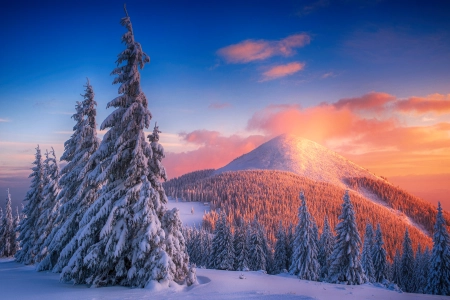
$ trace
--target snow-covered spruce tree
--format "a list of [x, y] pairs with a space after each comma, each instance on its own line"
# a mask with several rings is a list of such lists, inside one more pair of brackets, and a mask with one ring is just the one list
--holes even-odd
[[281, 273], [288, 269], [287, 247], [286, 246], [286, 234], [281, 222], [282, 221], [280, 221], [276, 235], [276, 239], [274, 255], [274, 273], [276, 274]]
[[293, 249], [294, 239], [294, 227], [293, 223], [289, 223], [289, 225], [286, 232], [286, 244], [287, 254], [287, 258], [288, 270], [292, 262]]
[[376, 229], [374, 244], [372, 250], [372, 255], [374, 271], [374, 278], [375, 282], [381, 283], [387, 279], [387, 264], [386, 251], [383, 246], [384, 244], [381, 228], [379, 222], [377, 225], [377, 231]]
[[429, 265], [428, 283], [426, 289], [427, 294], [443, 295], [450, 295], [450, 238], [446, 228], [445, 219], [444, 219], [440, 202], [438, 204], [436, 222], [434, 227], [433, 242], [433, 247]]
[[17, 206], [16, 207], [16, 215], [14, 218], [13, 224], [14, 232], [14, 239], [13, 248], [12, 252], [15, 253], [20, 249], [20, 244], [18, 240], [19, 233], [18, 231], [18, 227], [20, 223], [21, 219], [21, 215]]
[[179, 211], [176, 207], [171, 210], [167, 210], [163, 216], [162, 222], [162, 226], [165, 231], [165, 242], [166, 246], [165, 250], [172, 260], [173, 264], [173, 268], [171, 272], [175, 281], [182, 282], [185, 278], [188, 273], [189, 256], [187, 252], [185, 240], [182, 233], [182, 225], [181, 221], [179, 217]]
[[[167, 181], [167, 177], [165, 169], [161, 162], [164, 157], [165, 157], [164, 150], [161, 144], [159, 144], [159, 134], [161, 132], [155, 122], [155, 124], [152, 135], [148, 135], [153, 154], [149, 160], [149, 167], [150, 171], [147, 179], [151, 182], [152, 186], [159, 194], [160, 202], [155, 204], [155, 205], [160, 203], [165, 206], [167, 203], [167, 197], [161, 182], [161, 180]], [[158, 211], [162, 211], [163, 209], [159, 207], [154, 207]]]
[[400, 287], [402, 283], [401, 264], [401, 256], [399, 251], [397, 248], [394, 258], [394, 260], [391, 267], [390, 278], [391, 281], [396, 284]]
[[169, 282], [177, 277], [173, 272], [176, 266], [166, 251], [165, 231], [161, 224], [161, 219], [165, 212], [165, 206], [158, 191], [152, 185], [148, 178], [152, 177], [149, 160], [152, 156], [152, 149], [145, 139], [144, 129], [149, 127], [151, 118], [147, 100], [140, 86], [140, 75], [138, 69], [143, 68], [145, 63], [149, 62], [149, 57], [143, 52], [139, 43], [135, 41], [130, 19], [127, 13], [120, 23], [128, 29], [121, 39], [127, 45], [125, 50], [117, 56], [117, 68], [111, 73], [117, 75], [113, 82], [121, 84], [118, 91], [121, 95], [109, 102], [107, 106], [117, 108], [102, 122], [101, 130], [109, 128], [96, 152], [90, 158], [98, 164], [89, 174], [102, 188], [98, 197], [87, 210], [80, 222], [80, 227], [74, 238], [78, 246], [61, 274], [63, 280], [90, 284], [97, 286], [117, 284], [135, 287], [145, 287], [150, 281]]
[[44, 177], [44, 169], [42, 161], [41, 152], [39, 145], [36, 149], [35, 160], [32, 164], [36, 165], [32, 168], [32, 172], [29, 177], [31, 178], [31, 185], [29, 191], [28, 191], [24, 200], [26, 204], [22, 211], [24, 217], [19, 224], [18, 229], [20, 233], [18, 239], [20, 243], [20, 250], [15, 253], [16, 261], [25, 264], [30, 264], [34, 262], [34, 256], [37, 254], [32, 250], [39, 237], [38, 232], [37, 222], [41, 213], [40, 206], [43, 199]]
[[267, 266], [267, 260], [263, 236], [261, 233], [260, 225], [256, 217], [255, 218], [251, 225], [250, 229], [248, 233], [249, 237], [248, 236], [249, 257], [248, 261], [250, 270], [255, 271], [262, 270], [266, 270]]
[[415, 278], [414, 291], [416, 293], [425, 293], [425, 289], [427, 284], [427, 278], [425, 274], [425, 272], [428, 268], [428, 263], [424, 264], [424, 253], [422, 250], [421, 244], [419, 242], [417, 249], [415, 258], [414, 271], [414, 280]]
[[328, 276], [328, 270], [330, 266], [330, 257], [332, 253], [334, 245], [334, 236], [332, 232], [329, 224], [327, 214], [324, 220], [324, 226], [319, 242], [318, 261], [321, 267], [320, 276], [321, 280], [325, 280]]
[[406, 227], [403, 243], [401, 261], [401, 283], [400, 288], [405, 292], [412, 292], [414, 289], [414, 256], [411, 239], [410, 239], [408, 230]]
[[248, 261], [249, 251], [247, 241], [247, 225], [241, 216], [238, 220], [237, 228], [236, 228], [234, 236], [234, 244], [235, 260], [234, 269], [241, 271], [248, 270]]
[[55, 222], [58, 216], [59, 208], [59, 203], [57, 199], [60, 190], [59, 183], [59, 169], [53, 147], [50, 152], [46, 151], [46, 158], [44, 161], [44, 181], [45, 183], [43, 191], [43, 199], [40, 206], [41, 214], [37, 222], [39, 238], [34, 246], [36, 254], [34, 261], [35, 263], [39, 263], [47, 254], [47, 247], [44, 243], [51, 232], [53, 227], [57, 225]]
[[200, 247], [202, 258], [201, 256], [200, 265], [205, 267], [208, 266], [209, 261], [211, 254], [212, 243], [212, 239], [211, 235], [207, 230], [201, 229], [200, 234]]
[[369, 282], [375, 282], [374, 268], [372, 256], [374, 243], [373, 240], [373, 229], [371, 224], [367, 222], [366, 227], [366, 229], [364, 239], [363, 249], [362, 253], [361, 262], [362, 267]]
[[318, 281], [320, 272], [320, 266], [317, 257], [318, 254], [316, 241], [314, 239], [314, 231], [312, 218], [308, 211], [305, 198], [302, 191], [300, 194], [301, 205], [298, 214], [298, 223], [296, 227], [295, 234], [292, 263], [290, 267], [290, 273], [296, 275], [301, 279]]
[[212, 251], [210, 259], [210, 267], [214, 269], [225, 270], [234, 270], [234, 263], [235, 257], [233, 245], [233, 237], [229, 223], [227, 221], [226, 215], [224, 211], [222, 211], [219, 216], [214, 232], [214, 237], [212, 241]]
[[336, 227], [336, 235], [335, 243], [330, 260], [331, 262], [329, 272], [329, 281], [333, 283], [344, 283], [349, 285], [362, 284], [368, 281], [361, 266], [360, 257], [361, 240], [357, 229], [353, 207], [347, 190], [343, 198], [344, 202], [342, 205], [342, 212], [338, 219], [340, 220]]
[[[60, 205], [59, 213], [55, 221], [54, 227], [44, 243], [47, 248], [47, 253], [36, 269], [41, 270], [45, 270], [52, 269], [56, 272], [60, 272], [64, 266], [68, 264], [68, 255], [63, 256], [58, 262], [58, 259], [62, 251], [75, 235], [79, 228], [79, 223], [84, 213], [97, 196], [98, 188], [86, 174], [95, 167], [95, 161], [89, 159], [93, 153], [97, 150], [100, 142], [97, 137], [96, 128], [96, 107], [97, 103], [94, 99], [95, 94], [88, 78], [82, 103], [77, 101], [75, 108], [76, 112], [72, 116], [76, 123], [73, 128], [73, 133], [70, 139], [64, 143], [65, 150], [60, 160], [68, 162], [60, 171], [61, 176], [59, 182], [61, 189], [57, 199]], [[77, 245], [73, 245], [65, 252], [72, 253]]]
[[9, 257], [14, 255], [16, 251], [16, 235], [14, 225], [14, 221], [12, 215], [11, 200], [11, 196], [8, 188], [7, 194], [5, 210], [5, 214], [1, 223], [0, 247], [0, 256]]

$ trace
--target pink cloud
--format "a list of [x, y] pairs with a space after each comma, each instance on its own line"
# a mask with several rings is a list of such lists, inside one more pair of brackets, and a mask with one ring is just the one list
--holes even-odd
[[224, 47], [218, 50], [217, 53], [219, 56], [223, 57], [226, 62], [231, 63], [246, 63], [257, 60], [263, 60], [273, 56], [289, 56], [295, 54], [295, 48], [300, 48], [310, 43], [310, 36], [304, 33], [300, 34], [292, 35], [278, 41], [258, 40], [246, 40], [239, 43]]
[[334, 103], [333, 104], [336, 108], [340, 109], [345, 107], [351, 110], [375, 110], [379, 111], [384, 109], [384, 105], [395, 100], [395, 96], [386, 93], [376, 92], [371, 92], [360, 97], [348, 98], [341, 99]]
[[422, 113], [433, 112], [439, 114], [450, 113], [450, 94], [444, 95], [436, 93], [425, 97], [412, 97], [404, 100], [400, 100], [396, 102], [394, 106], [398, 111], [405, 112], [415, 112], [419, 114]]
[[300, 62], [294, 62], [284, 65], [280, 65], [273, 67], [267, 71], [263, 73], [264, 77], [262, 81], [272, 80], [274, 79], [291, 75], [299, 71], [304, 69], [305, 64]]
[[214, 102], [212, 103], [207, 107], [210, 109], [218, 110], [226, 108], [231, 107], [231, 104], [230, 103], [222, 102], [224, 103], [218, 102]]
[[168, 152], [163, 162], [170, 178], [176, 177], [192, 171], [213, 168], [219, 168], [225, 165], [237, 157], [251, 151], [268, 139], [259, 135], [254, 135], [246, 137], [242, 137], [237, 135], [226, 137], [215, 131], [201, 130], [197, 130], [189, 133], [184, 133], [181, 135], [186, 143], [199, 145], [199, 149], [180, 153], [174, 153]]

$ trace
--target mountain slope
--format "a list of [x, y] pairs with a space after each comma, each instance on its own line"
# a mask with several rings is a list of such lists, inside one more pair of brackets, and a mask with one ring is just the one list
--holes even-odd
[[343, 187], [345, 184], [344, 179], [351, 177], [365, 177], [375, 179], [381, 179], [366, 170], [327, 148], [307, 139], [292, 135], [281, 135], [261, 145], [252, 151], [237, 158], [225, 166], [215, 171], [216, 175], [227, 171], [250, 170], [256, 170], [254, 169], [288, 171], [311, 179], [317, 181], [326, 182]]

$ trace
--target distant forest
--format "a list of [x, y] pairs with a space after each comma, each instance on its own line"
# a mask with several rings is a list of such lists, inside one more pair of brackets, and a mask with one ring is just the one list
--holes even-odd
[[[265, 228], [269, 243], [274, 244], [276, 231], [280, 220], [285, 229], [298, 221], [298, 209], [300, 205], [299, 194], [303, 190], [311, 214], [315, 220], [321, 234], [323, 227], [324, 218], [327, 214], [332, 229], [337, 224], [345, 189], [327, 183], [314, 181], [289, 172], [266, 170], [259, 170], [228, 172], [213, 176], [214, 170], [210, 169], [190, 173], [171, 180], [164, 183], [164, 189], [169, 196], [187, 201], [209, 202], [212, 210], [204, 216], [202, 225], [204, 229], [213, 230], [218, 217], [218, 210], [224, 210], [230, 223], [236, 225], [238, 220], [241, 216], [245, 222], [250, 222], [256, 217]], [[392, 262], [396, 249], [401, 250], [404, 233], [407, 226], [411, 237], [413, 248], [417, 249], [419, 241], [423, 249], [432, 247], [432, 242], [430, 237], [436, 220], [435, 209], [432, 204], [415, 197], [396, 187], [384, 181], [365, 178], [347, 178], [346, 183], [351, 187], [350, 196], [355, 208], [358, 230], [362, 238], [367, 221], [373, 225], [380, 223], [384, 236], [388, 259]], [[385, 204], [368, 201], [360, 195], [357, 191], [377, 196]], [[408, 218], [424, 229], [426, 234], [415, 227], [407, 224]], [[447, 227], [450, 225], [450, 216], [449, 212], [444, 212]]]

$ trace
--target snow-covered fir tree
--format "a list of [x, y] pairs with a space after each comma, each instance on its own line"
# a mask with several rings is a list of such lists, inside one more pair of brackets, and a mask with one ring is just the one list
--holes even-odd
[[286, 246], [287, 252], [286, 250], [287, 258], [287, 262], [288, 266], [287, 270], [289, 270], [289, 268], [292, 262], [293, 249], [294, 239], [294, 227], [293, 223], [289, 223], [289, 225], [286, 232]]
[[82, 217], [79, 230], [73, 239], [77, 247], [61, 275], [63, 280], [99, 286], [117, 284], [135, 287], [145, 287], [150, 281], [169, 282], [179, 276], [176, 264], [166, 251], [165, 231], [161, 223], [166, 208], [157, 186], [153, 186], [149, 179], [160, 174], [151, 174], [152, 147], [145, 140], [144, 129], [149, 127], [151, 118], [147, 100], [141, 89], [139, 68], [143, 68], [145, 63], [149, 62], [149, 58], [142, 50], [141, 46], [135, 39], [130, 19], [127, 13], [120, 23], [128, 30], [121, 38], [127, 48], [118, 55], [117, 66], [111, 74], [117, 75], [113, 82], [120, 85], [118, 91], [120, 95], [108, 103], [107, 107], [116, 108], [104, 121], [100, 127], [103, 130], [109, 128], [96, 152], [89, 159], [98, 163], [88, 175], [99, 185], [103, 185], [98, 196]]
[[405, 292], [412, 292], [414, 289], [414, 255], [412, 247], [412, 243], [409, 235], [408, 228], [406, 228], [402, 247], [401, 266], [401, 283], [400, 288]]
[[400, 251], [397, 249], [395, 254], [393, 262], [391, 267], [390, 274], [390, 280], [394, 283], [398, 285], [400, 287], [402, 283], [401, 264], [401, 258]]
[[421, 244], [419, 242], [417, 249], [415, 258], [414, 269], [414, 279], [415, 277], [414, 292], [417, 293], [425, 293], [425, 289], [427, 284], [428, 267], [428, 262], [424, 260], [426, 255], [422, 250]]
[[345, 283], [351, 285], [366, 283], [367, 279], [361, 266], [360, 255], [361, 240], [357, 229], [354, 210], [347, 190], [343, 198], [344, 202], [342, 205], [342, 212], [339, 218], [340, 222], [336, 226], [336, 235], [335, 243], [332, 254], [330, 258], [329, 281], [333, 283]]
[[45, 245], [45, 241], [50, 234], [53, 227], [58, 225], [55, 222], [58, 216], [59, 208], [59, 203], [57, 199], [60, 190], [59, 183], [59, 167], [57, 163], [55, 153], [52, 147], [50, 152], [46, 151], [46, 158], [44, 161], [44, 180], [43, 199], [40, 206], [41, 213], [37, 222], [38, 231], [39, 237], [34, 246], [36, 254], [34, 261], [35, 263], [39, 263], [47, 254], [48, 250], [47, 245]]
[[250, 229], [248, 233], [249, 237], [248, 236], [249, 246], [249, 256], [248, 261], [250, 270], [255, 271], [262, 270], [266, 270], [267, 268], [266, 246], [264, 244], [265, 242], [263, 234], [264, 233], [261, 229], [261, 226], [258, 221], [256, 217], [252, 222]]
[[288, 268], [287, 245], [286, 238], [286, 234], [285, 230], [282, 225], [281, 221], [280, 221], [276, 235], [276, 240], [274, 252], [274, 273], [280, 273], [284, 272], [289, 269]]
[[16, 235], [14, 226], [14, 222], [12, 214], [11, 201], [11, 196], [8, 188], [7, 193], [5, 211], [5, 215], [4, 213], [3, 219], [0, 223], [1, 228], [0, 233], [0, 257], [9, 257], [14, 255], [16, 251]]
[[298, 276], [300, 279], [311, 280], [315, 281], [319, 279], [320, 271], [320, 266], [317, 257], [318, 253], [317, 242], [315, 239], [314, 227], [312, 218], [308, 211], [305, 198], [302, 191], [300, 194], [301, 205], [298, 214], [298, 223], [296, 227], [293, 248], [293, 252], [292, 263], [290, 267], [290, 273]]
[[235, 231], [234, 238], [234, 244], [235, 260], [234, 269], [240, 271], [249, 270], [248, 263], [249, 251], [248, 247], [247, 234], [247, 230], [248, 226], [241, 217], [238, 221], [237, 227]]
[[328, 276], [328, 270], [330, 266], [330, 257], [332, 253], [334, 245], [334, 236], [332, 232], [329, 224], [327, 214], [324, 220], [324, 226], [320, 237], [318, 250], [318, 261], [321, 267], [320, 276], [320, 280], [325, 280]]
[[66, 253], [59, 261], [58, 259], [62, 251], [75, 235], [79, 228], [79, 223], [83, 215], [89, 206], [97, 197], [98, 187], [87, 175], [95, 166], [95, 161], [89, 159], [93, 153], [97, 150], [100, 142], [97, 137], [96, 128], [96, 104], [94, 91], [88, 79], [87, 81], [82, 102], [77, 102], [75, 107], [76, 111], [72, 116], [76, 123], [73, 128], [73, 133], [70, 139], [64, 143], [65, 151], [60, 159], [68, 163], [60, 170], [61, 177], [59, 182], [61, 189], [57, 199], [60, 205], [59, 213], [55, 221], [55, 225], [45, 242], [45, 245], [48, 249], [46, 255], [37, 267], [38, 270], [45, 270], [52, 269], [59, 273], [67, 263], [70, 256], [76, 248], [76, 244], [71, 245], [66, 249]]
[[186, 279], [186, 282], [188, 286], [190, 286], [198, 283], [196, 273], [196, 265], [194, 264], [190, 264], [188, 272]]
[[374, 278], [375, 282], [382, 282], [387, 279], [387, 264], [386, 251], [384, 248], [384, 243], [381, 228], [378, 222], [377, 229], [375, 235], [374, 244], [372, 250], [372, 254], [374, 273]]
[[167, 210], [163, 217], [162, 221], [162, 225], [165, 231], [165, 242], [166, 246], [165, 250], [171, 258], [174, 265], [174, 269], [170, 271], [173, 275], [174, 280], [181, 282], [183, 281], [188, 273], [189, 256], [187, 252], [185, 240], [182, 233], [182, 225], [181, 221], [179, 217], [179, 211], [177, 208], [173, 208], [172, 210]]
[[18, 238], [19, 234], [18, 230], [21, 219], [21, 215], [17, 206], [16, 207], [16, 214], [14, 218], [13, 224], [14, 232], [14, 239], [13, 252], [16, 253], [20, 248], [20, 244]]
[[210, 261], [210, 267], [214, 269], [225, 270], [234, 270], [234, 263], [235, 257], [233, 243], [233, 237], [230, 224], [228, 223], [226, 215], [224, 211], [220, 212], [218, 221], [217, 221], [212, 242], [212, 247]]
[[436, 222], [434, 227], [433, 242], [433, 247], [429, 265], [428, 281], [426, 291], [428, 294], [443, 295], [450, 295], [450, 238], [447, 229], [440, 202], [438, 204]]
[[373, 240], [373, 229], [371, 224], [367, 223], [364, 237], [364, 241], [361, 260], [361, 264], [366, 276], [368, 281], [371, 282], [375, 282], [374, 268], [372, 256], [374, 243]]
[[41, 213], [40, 207], [43, 199], [44, 177], [44, 167], [42, 161], [41, 151], [38, 145], [36, 149], [35, 160], [32, 164], [36, 165], [32, 168], [32, 172], [29, 177], [32, 178], [30, 188], [25, 197], [24, 202], [26, 203], [22, 211], [24, 216], [19, 224], [18, 229], [19, 235], [18, 239], [20, 242], [20, 250], [15, 253], [16, 261], [25, 264], [31, 264], [34, 262], [34, 258], [36, 254], [33, 249], [39, 237], [38, 232], [37, 222]]

